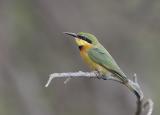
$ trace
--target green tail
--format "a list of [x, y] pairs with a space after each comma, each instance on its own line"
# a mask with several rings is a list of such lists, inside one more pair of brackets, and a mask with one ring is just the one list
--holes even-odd
[[137, 96], [137, 98], [141, 99], [139, 100], [143, 99], [143, 93], [140, 88], [140, 86], [136, 83], [130, 80], [127, 80], [129, 81], [125, 84], [130, 90], [131, 91]]

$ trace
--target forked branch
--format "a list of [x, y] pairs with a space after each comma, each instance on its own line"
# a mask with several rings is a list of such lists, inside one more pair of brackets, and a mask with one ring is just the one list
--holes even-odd
[[[142, 111], [143, 113], [145, 109], [148, 108], [148, 110], [146, 114], [147, 115], [151, 115], [153, 110], [153, 101], [151, 99], [147, 99], [145, 102], [144, 98], [143, 93], [137, 81], [137, 77], [135, 73], [133, 80], [133, 81], [128, 79], [129, 82], [127, 82], [131, 85], [134, 85], [137, 89], [138, 90], [139, 90], [138, 94], [135, 94], [137, 98], [137, 109], [135, 115], [141, 115], [142, 113]], [[80, 72], [76, 72], [60, 73], [54, 73], [50, 75], [48, 80], [45, 86], [46, 87], [48, 87], [51, 82], [54, 78], [66, 78], [65, 82], [64, 80], [64, 84], [65, 84], [70, 80], [73, 78], [99, 78], [100, 75], [95, 71], [90, 72], [86, 72], [78, 71]], [[102, 79], [106, 80], [110, 80], [118, 82], [126, 86], [126, 84], [125, 84], [118, 79], [114, 77], [110, 76], [106, 76], [108, 77], [102, 77]]]

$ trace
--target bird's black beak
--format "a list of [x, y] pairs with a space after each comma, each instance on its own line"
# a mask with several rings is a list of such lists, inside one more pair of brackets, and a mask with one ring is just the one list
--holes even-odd
[[77, 34], [70, 32], [63, 32], [63, 33], [71, 36], [76, 38], [77, 36]]

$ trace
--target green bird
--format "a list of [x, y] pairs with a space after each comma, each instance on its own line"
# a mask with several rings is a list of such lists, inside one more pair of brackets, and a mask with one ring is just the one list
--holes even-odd
[[131, 85], [128, 84], [128, 80], [126, 76], [120, 68], [116, 62], [106, 49], [102, 46], [95, 36], [89, 33], [80, 32], [76, 34], [74, 33], [68, 32], [64, 32], [64, 33], [73, 37], [74, 37], [77, 44], [79, 48], [81, 57], [82, 57], [84, 61], [88, 64], [91, 69], [97, 71], [102, 79], [107, 79], [107, 76], [111, 76], [115, 77], [128, 87], [129, 87], [130, 90], [134, 92], [138, 95], [138, 90], [137, 92], [136, 88]]

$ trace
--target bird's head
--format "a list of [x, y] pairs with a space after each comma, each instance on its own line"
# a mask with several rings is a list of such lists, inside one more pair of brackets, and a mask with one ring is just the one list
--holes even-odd
[[73, 37], [74, 37], [78, 46], [92, 45], [97, 45], [99, 43], [96, 37], [93, 35], [89, 33], [80, 32], [76, 34], [77, 33], [65, 32], [64, 33]]

